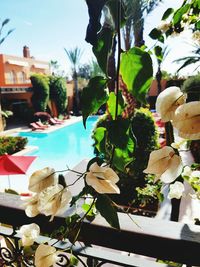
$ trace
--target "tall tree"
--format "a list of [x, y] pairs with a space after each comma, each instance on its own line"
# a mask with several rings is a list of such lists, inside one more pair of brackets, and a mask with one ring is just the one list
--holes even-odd
[[[3, 20], [3, 21], [0, 27], [0, 46], [8, 36], [9, 35], [14, 31], [14, 29], [10, 29], [2, 38], [2, 34], [3, 30], [7, 23], [8, 24], [10, 20], [11, 19], [6, 18], [8, 19]], [[0, 131], [4, 130], [3, 129], [3, 124], [1, 112], [1, 90], [0, 93]]]
[[134, 46], [141, 47], [145, 42], [143, 36], [144, 28], [144, 24], [145, 18], [149, 13], [153, 11], [153, 9], [163, 0], [124, 0], [124, 3], [126, 8], [127, 20], [126, 24], [122, 30], [125, 47], [126, 51], [130, 49], [133, 41], [134, 39]]
[[78, 109], [80, 102], [79, 96], [78, 83], [78, 76], [77, 74], [78, 68], [83, 51], [80, 48], [76, 47], [75, 48], [68, 50], [65, 47], [64, 49], [66, 53], [71, 64], [72, 74], [73, 79], [74, 83], [74, 89], [76, 104], [77, 109]]

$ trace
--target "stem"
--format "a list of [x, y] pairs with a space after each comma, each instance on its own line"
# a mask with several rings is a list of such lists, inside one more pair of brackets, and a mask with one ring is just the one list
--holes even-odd
[[[119, 93], [119, 80], [120, 62], [120, 57], [122, 49], [121, 48], [121, 42], [120, 27], [121, 9], [121, 0], [119, 0], [117, 6], [118, 15], [117, 24], [117, 29], [118, 51], [117, 66], [116, 77], [115, 82], [116, 80], [116, 96], [115, 111], [115, 115], [114, 120], [117, 120], [118, 113], [118, 109]], [[110, 163], [110, 166], [112, 166], [113, 158], [114, 156], [115, 146], [113, 146], [112, 151]]]
[[120, 63], [121, 47], [121, 43], [120, 26], [121, 10], [121, 1], [118, 1], [118, 13], [117, 28], [117, 32], [118, 48], [118, 52], [117, 65], [116, 82], [116, 99], [115, 116], [115, 120], [117, 119], [118, 113], [118, 102], [119, 100], [118, 101], [119, 96], [118, 98], [119, 90], [119, 79]]

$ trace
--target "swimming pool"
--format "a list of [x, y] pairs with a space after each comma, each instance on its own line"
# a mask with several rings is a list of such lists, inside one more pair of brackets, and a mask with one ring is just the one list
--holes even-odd
[[66, 169], [66, 166], [73, 168], [77, 163], [86, 158], [90, 158], [94, 156], [93, 149], [92, 145], [93, 141], [91, 137], [92, 130], [97, 120], [97, 116], [88, 117], [86, 130], [83, 126], [82, 120], [73, 124], [67, 126], [56, 130], [50, 133], [35, 133], [30, 132], [26, 133], [23, 132], [18, 135], [28, 138], [28, 145], [35, 146], [39, 147], [39, 149], [26, 155], [32, 155], [37, 156], [37, 161], [38, 167], [50, 166], [58, 170]]
[[[25, 155], [32, 155], [37, 156], [36, 160], [32, 163], [27, 172], [26, 175], [10, 175], [11, 188], [19, 192], [26, 192], [28, 188], [28, 177], [35, 171], [41, 169], [45, 167], [51, 167], [58, 171], [66, 170], [67, 165], [72, 168], [79, 163], [82, 159], [89, 159], [94, 156], [92, 144], [94, 143], [91, 137], [92, 130], [99, 116], [90, 116], [87, 121], [87, 126], [86, 130], [83, 126], [82, 120], [62, 128], [57, 127], [57, 130], [49, 133], [25, 132], [19, 133], [19, 136], [28, 137], [28, 146], [37, 146], [39, 149], [31, 153]], [[6, 176], [0, 176], [0, 191], [4, 191], [4, 188], [8, 188], [8, 180]]]

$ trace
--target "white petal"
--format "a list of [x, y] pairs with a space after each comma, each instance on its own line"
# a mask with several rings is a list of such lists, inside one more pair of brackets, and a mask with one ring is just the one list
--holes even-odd
[[163, 92], [162, 92], [158, 95], [156, 103], [156, 109], [157, 113], [159, 113], [163, 122], [165, 122], [169, 121], [173, 119], [174, 112], [181, 103], [182, 105], [185, 101], [185, 99], [183, 96], [182, 98], [183, 94], [181, 91], [179, 87], [174, 86], [166, 88]]
[[176, 198], [176, 199], [180, 199], [185, 189], [183, 183], [182, 183], [178, 181], [174, 182], [176, 183], [170, 185], [170, 190], [168, 196], [169, 199]]
[[47, 167], [45, 168], [37, 171], [33, 173], [29, 179], [29, 186], [28, 188], [30, 191], [39, 193], [40, 192], [46, 188], [54, 184], [55, 184], [56, 177], [55, 170], [52, 168]]
[[167, 168], [168, 166], [168, 162], [175, 152], [174, 151], [171, 147], [167, 146], [166, 146], [162, 148], [151, 152], [147, 168], [142, 172], [147, 173], [149, 173], [158, 175], [163, 173]]
[[119, 194], [120, 191], [118, 187], [112, 181], [106, 180], [102, 180], [97, 178], [90, 172], [86, 174], [86, 183], [91, 186], [99, 193], [104, 193]]
[[35, 266], [38, 267], [49, 267], [55, 264], [57, 258], [56, 253], [56, 249], [54, 247], [47, 245], [42, 244], [40, 245], [39, 245], [35, 253]]
[[181, 105], [176, 111], [173, 120], [173, 125], [178, 131], [178, 135], [183, 138], [192, 140], [196, 140], [200, 139], [200, 101], [194, 101]]
[[174, 181], [182, 172], [183, 166], [181, 159], [181, 157], [177, 155], [175, 155], [170, 159], [169, 164], [167, 170], [161, 175], [160, 180], [164, 182], [165, 183], [170, 183]]

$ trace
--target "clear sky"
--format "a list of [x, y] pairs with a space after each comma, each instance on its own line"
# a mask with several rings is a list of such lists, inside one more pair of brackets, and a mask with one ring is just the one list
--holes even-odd
[[[52, 60], [57, 60], [61, 67], [66, 73], [70, 73], [70, 65], [63, 47], [70, 49], [76, 46], [80, 47], [84, 52], [82, 58], [81, 63], [88, 63], [92, 58], [92, 53], [90, 44], [86, 43], [85, 38], [85, 34], [88, 22], [88, 14], [85, 0], [0, 0], [0, 17], [1, 21], [6, 18], [10, 18], [10, 21], [2, 32], [5, 33], [11, 28], [15, 28], [15, 30], [5, 41], [0, 47], [0, 53], [11, 55], [22, 56], [23, 45], [27, 45], [30, 49], [31, 55], [37, 59], [49, 61]], [[153, 42], [147, 37], [152, 28], [158, 25], [163, 14], [167, 7], [178, 7], [183, 0], [163, 0], [159, 7], [146, 19], [145, 28], [145, 39], [149, 47]]]

